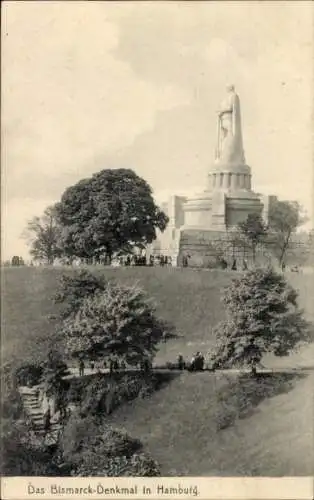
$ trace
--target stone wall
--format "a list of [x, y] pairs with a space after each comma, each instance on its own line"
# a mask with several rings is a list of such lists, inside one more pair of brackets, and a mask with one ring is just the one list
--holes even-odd
[[[227, 262], [230, 268], [234, 259], [236, 259], [238, 267], [242, 267], [244, 259], [250, 266], [253, 262], [253, 257], [251, 249], [237, 243], [232, 233], [221, 231], [181, 230], [178, 258], [178, 265], [182, 265], [183, 256], [189, 256], [189, 265], [192, 267], [212, 267], [217, 264], [217, 257], [223, 257]], [[296, 234], [293, 237], [286, 253], [285, 260], [286, 265], [291, 266], [297, 265], [302, 266], [310, 265], [313, 260], [313, 250], [308, 236], [304, 235], [302, 237]], [[260, 265], [275, 264], [279, 263], [273, 251], [273, 240], [271, 234], [265, 243], [258, 246], [256, 250], [256, 262]]]

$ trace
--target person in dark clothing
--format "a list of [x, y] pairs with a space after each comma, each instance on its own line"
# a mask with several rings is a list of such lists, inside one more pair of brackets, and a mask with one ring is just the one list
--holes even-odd
[[204, 356], [199, 352], [198, 351], [195, 357], [195, 367], [196, 371], [199, 371], [203, 370], [204, 366]]
[[237, 270], [237, 266], [236, 259], [234, 259], [233, 262], [231, 269], [233, 270]]
[[281, 265], [282, 271], [283, 272], [284, 272], [286, 267], [285, 263], [283, 261], [282, 263], [282, 267]]
[[96, 363], [92, 360], [91, 362], [90, 360], [90, 366], [91, 370], [94, 370], [95, 364]]
[[243, 260], [243, 269], [244, 271], [248, 269], [247, 263], [246, 260]]
[[178, 366], [179, 370], [184, 370], [185, 368], [185, 362], [183, 357], [182, 354], [179, 354], [178, 359]]
[[226, 269], [228, 266], [228, 265], [227, 261], [223, 258], [221, 260], [221, 265], [222, 269]]
[[149, 359], [145, 359], [142, 363], [141, 368], [144, 373], [148, 373], [150, 372], [152, 367], [151, 363]]
[[80, 378], [82, 376], [84, 376], [85, 364], [83, 359], [81, 359], [79, 363], [79, 374]]
[[191, 366], [191, 370], [194, 371], [202, 371], [204, 368], [204, 356], [199, 352], [198, 351], [192, 359]]

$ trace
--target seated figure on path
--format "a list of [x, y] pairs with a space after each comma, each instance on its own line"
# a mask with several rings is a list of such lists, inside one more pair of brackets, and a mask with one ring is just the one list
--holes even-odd
[[191, 370], [194, 371], [202, 371], [204, 368], [204, 362], [205, 360], [203, 355], [199, 352], [198, 351], [192, 359], [191, 364]]

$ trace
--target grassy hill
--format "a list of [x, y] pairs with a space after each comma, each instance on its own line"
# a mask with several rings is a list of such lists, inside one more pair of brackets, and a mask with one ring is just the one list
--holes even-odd
[[[156, 302], [158, 314], [175, 325], [179, 338], [161, 346], [157, 361], [173, 360], [180, 351], [185, 356], [190, 356], [197, 350], [207, 352], [215, 340], [212, 334], [212, 327], [224, 317], [224, 310], [221, 301], [221, 293], [236, 274], [231, 272], [165, 268], [106, 268], [100, 267], [93, 270], [106, 276], [110, 279], [116, 279], [125, 283], [138, 282]], [[36, 355], [44, 355], [50, 341], [54, 339], [55, 324], [48, 317], [57, 311], [52, 299], [57, 287], [58, 279], [63, 272], [72, 273], [73, 269], [49, 268], [26, 268], [6, 268], [2, 270], [2, 354], [4, 360], [26, 360]], [[300, 303], [306, 310], [308, 316], [313, 318], [312, 298], [313, 294], [313, 275], [290, 274], [294, 286], [300, 291]], [[280, 364], [281, 360], [275, 360]]]
[[239, 379], [216, 374], [194, 374], [184, 373], [148, 400], [138, 400], [119, 408], [112, 418], [115, 425], [123, 427], [133, 436], [137, 436], [160, 464], [163, 475], [206, 476], [304, 476], [313, 474], [314, 455], [313, 450], [313, 405], [312, 394], [314, 379], [313, 372], [309, 375], [298, 376], [275, 374], [256, 382], [249, 379]]
[[[110, 279], [115, 279], [127, 283], [138, 282], [156, 302], [158, 312], [160, 316], [174, 324], [180, 337], [176, 342], [161, 348], [161, 356], [171, 359], [181, 348], [185, 354], [187, 350], [193, 351], [204, 342], [208, 343], [211, 339], [210, 330], [223, 316], [223, 310], [220, 298], [221, 289], [230, 283], [231, 276], [227, 273], [211, 272], [209, 273], [178, 269], [127, 268], [118, 269], [104, 268], [94, 268], [97, 272], [102, 273]], [[3, 355], [7, 359], [11, 358], [18, 359], [28, 358], [36, 352], [44, 351], [53, 335], [55, 326], [47, 317], [56, 312], [56, 307], [52, 301], [52, 297], [56, 291], [58, 279], [64, 270], [59, 268], [8, 268], [3, 271], [3, 293], [2, 300], [3, 322]], [[189, 342], [197, 344], [188, 346]], [[72, 269], [65, 271], [71, 273]]]
[[[311, 475], [313, 462], [313, 372], [296, 375], [273, 375], [255, 382], [248, 379], [210, 373], [198, 374], [183, 373], [149, 399], [137, 400], [121, 407], [110, 417], [118, 427], [123, 426], [132, 436], [140, 438], [146, 448], [160, 462], [163, 475]], [[120, 269], [99, 268], [95, 271], [128, 284], [138, 282], [156, 302], [158, 314], [176, 326], [179, 338], [162, 345], [158, 357], [160, 361], [174, 359], [179, 351], [187, 357], [197, 350], [207, 351], [214, 341], [211, 331], [213, 326], [224, 317], [224, 309], [220, 300], [222, 289], [228, 285], [235, 274], [230, 272], [181, 269], [126, 268]], [[2, 361], [20, 362], [36, 355], [44, 356], [50, 342], [54, 340], [55, 325], [47, 318], [57, 310], [51, 299], [57, 288], [57, 280], [65, 269], [31, 268], [8, 269], [2, 273]], [[300, 294], [300, 304], [305, 308], [308, 319], [313, 319], [313, 275], [290, 274], [289, 278]], [[280, 359], [270, 357], [265, 361], [271, 366], [291, 367], [313, 365], [314, 349], [312, 345], [289, 357]]]

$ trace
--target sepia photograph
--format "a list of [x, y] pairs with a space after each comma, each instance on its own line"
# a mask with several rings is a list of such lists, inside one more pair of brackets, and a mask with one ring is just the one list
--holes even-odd
[[[10, 478], [28, 478], [23, 492], [14, 498], [87, 498], [143, 498], [203, 498], [195, 478], [311, 478], [314, 473], [314, 160], [313, 142], [314, 28], [313, 2], [307, 1], [6, 1], [2, 2], [1, 218], [1, 475], [10, 485]], [[75, 488], [83, 478], [98, 478], [97, 483]], [[63, 489], [57, 478], [72, 478], [71, 487]], [[118, 482], [102, 482], [106, 478], [128, 478], [121, 489]], [[133, 478], [148, 478], [139, 490]], [[47, 489], [35, 482], [50, 477]], [[282, 498], [274, 489], [268, 498]]]

